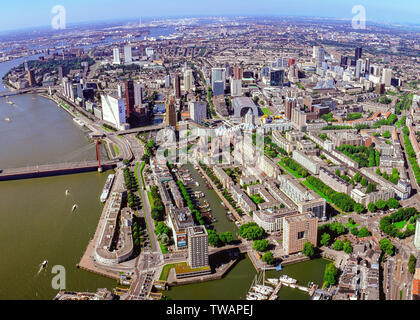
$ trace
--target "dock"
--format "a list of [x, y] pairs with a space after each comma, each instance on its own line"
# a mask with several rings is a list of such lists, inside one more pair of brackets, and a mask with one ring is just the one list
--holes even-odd
[[[274, 292], [270, 295], [269, 300], [277, 300], [278, 296], [278, 292], [279, 292], [282, 286], [282, 282], [279, 281], [278, 285], [275, 288]], [[271, 284], [267, 281], [266, 282], [267, 284]]]

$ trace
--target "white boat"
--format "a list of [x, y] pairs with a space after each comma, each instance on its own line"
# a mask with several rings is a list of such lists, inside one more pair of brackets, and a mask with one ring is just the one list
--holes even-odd
[[67, 197], [70, 193], [70, 190], [66, 190], [66, 192], [65, 193]]
[[271, 278], [266, 280], [269, 282], [269, 283], [277, 286], [279, 283], [279, 279]]
[[8, 118], [3, 119], [7, 122], [11, 122], [11, 120], [12, 119]]
[[106, 202], [107, 198], [108, 200], [109, 193], [112, 187], [112, 185], [114, 181], [115, 176], [114, 174], [110, 174], [108, 177], [104, 187], [103, 191], [101, 195], [100, 200], [102, 203]]
[[254, 295], [256, 294], [252, 293], [249, 293], [246, 298], [246, 300], [258, 300], [258, 297]]
[[41, 266], [40, 264], [41, 268], [46, 268], [48, 264], [48, 260], [44, 260], [41, 264]]
[[74, 212], [78, 207], [76, 204], [72, 207], [72, 212]]
[[261, 294], [265, 296], [267, 296], [271, 294], [271, 293], [275, 290], [271, 287], [260, 285], [256, 285], [251, 289], [253, 290], [257, 293]]
[[280, 277], [280, 281], [291, 284], [293, 284], [297, 283], [297, 280], [287, 276], [288, 275], [283, 275]]
[[267, 300], [268, 298], [267, 296], [257, 292], [253, 292], [255, 293], [251, 293], [256, 297], [257, 297], [257, 300]]
[[79, 126], [84, 127], [85, 125], [85, 123], [78, 118], [74, 118], [73, 121], [77, 123]]

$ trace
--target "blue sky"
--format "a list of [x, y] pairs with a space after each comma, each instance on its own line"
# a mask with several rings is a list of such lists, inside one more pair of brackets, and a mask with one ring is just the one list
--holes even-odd
[[315, 16], [342, 18], [353, 18], [352, 9], [354, 5], [362, 5], [366, 7], [367, 20], [374, 21], [383, 21], [420, 24], [420, 0], [283, 0], [138, 0], [37, 0], [2, 1], [0, 8], [0, 30], [8, 30], [50, 25], [53, 15], [50, 10], [56, 5], [62, 5], [66, 8], [67, 16], [67, 23], [74, 23], [115, 19], [168, 16], [221, 15], [274, 15]]

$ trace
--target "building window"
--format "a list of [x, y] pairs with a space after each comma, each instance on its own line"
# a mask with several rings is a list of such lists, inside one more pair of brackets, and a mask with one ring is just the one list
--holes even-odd
[[301, 232], [299, 232], [298, 235], [298, 240], [303, 239], [305, 236], [305, 232], [303, 231]]

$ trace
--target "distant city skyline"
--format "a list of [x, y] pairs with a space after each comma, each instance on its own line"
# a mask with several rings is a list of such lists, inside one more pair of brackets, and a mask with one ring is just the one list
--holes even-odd
[[77, 0], [63, 0], [59, 2], [52, 0], [37, 2], [26, 0], [15, 2], [1, 3], [0, 22], [0, 31], [14, 30], [35, 27], [49, 26], [54, 16], [50, 9], [57, 5], [65, 6], [67, 24], [123, 19], [134, 19], [160, 17], [217, 16], [232, 15], [261, 16], [280, 16], [319, 17], [343, 19], [352, 19], [356, 14], [351, 13], [354, 5], [363, 5], [366, 9], [366, 21], [398, 23], [419, 24], [418, 12], [420, 12], [420, 2], [416, 0], [401, 0], [396, 2], [377, 0], [344, 0], [340, 1], [332, 0], [296, 0], [292, 2], [283, 0], [262, 0], [258, 1], [246, 0], [216, 0], [200, 2], [189, 0], [160, 0], [153, 2], [141, 0], [125, 0], [119, 1], [117, 6], [114, 0], [91, 0], [87, 1]]

